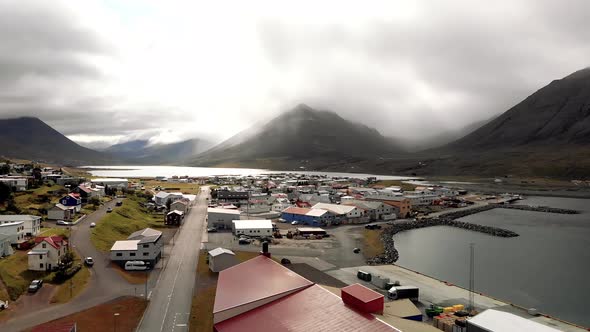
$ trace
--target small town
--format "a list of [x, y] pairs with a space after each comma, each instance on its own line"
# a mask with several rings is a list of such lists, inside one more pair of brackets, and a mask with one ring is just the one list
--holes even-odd
[[[122, 330], [134, 330], [139, 322], [159, 318], [150, 314], [151, 303], [157, 303], [160, 290], [171, 286], [167, 274], [174, 273], [195, 290], [184, 301], [190, 304], [189, 322], [199, 330], [232, 331], [252, 330], [262, 320], [277, 328], [295, 320], [321, 328], [344, 324], [353, 330], [390, 331], [501, 331], [506, 324], [517, 324], [538, 331], [552, 331], [551, 325], [566, 331], [583, 331], [576, 327], [542, 314], [533, 308], [524, 308], [394, 265], [400, 255], [392, 239], [399, 231], [441, 225], [458, 227], [492, 236], [513, 237], [519, 234], [498, 228], [457, 222], [457, 218], [495, 208], [527, 209], [551, 213], [574, 214], [578, 211], [546, 207], [519, 205], [522, 195], [473, 192], [456, 185], [431, 184], [421, 180], [381, 180], [376, 177], [358, 178], [290, 173], [272, 173], [253, 176], [238, 176], [126, 178], [101, 178], [89, 176], [83, 170], [6, 162], [0, 180], [4, 210], [0, 216], [0, 305], [0, 324], [11, 330], [31, 328], [35, 331], [64, 331], [63, 326], [76, 326], [76, 320], [111, 320]], [[112, 301], [126, 313], [98, 314], [104, 300]], [[187, 260], [196, 266], [194, 270], [171, 270], [171, 263], [181, 268]], [[285, 309], [317, 307], [317, 314], [310, 316], [303, 312]], [[58, 321], [44, 323], [51, 316]]]

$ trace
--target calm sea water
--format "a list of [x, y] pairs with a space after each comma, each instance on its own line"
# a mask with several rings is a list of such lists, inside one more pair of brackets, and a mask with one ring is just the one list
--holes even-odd
[[385, 180], [407, 180], [413, 177], [388, 175], [377, 175], [361, 173], [318, 172], [306, 171], [273, 171], [262, 169], [234, 168], [187, 167], [177, 166], [85, 166], [85, 168], [90, 168], [89, 172], [94, 176], [107, 177], [150, 177], [163, 176], [167, 177], [178, 176], [203, 177], [208, 176], [218, 176], [239, 175], [244, 176], [266, 174], [289, 173], [294, 173], [312, 175], [322, 175], [336, 177], [343, 177], [366, 178], [372, 176]]
[[520, 202], [531, 205], [542, 205], [580, 210], [582, 215], [564, 215], [501, 209], [497, 209], [462, 218], [463, 221], [505, 228], [516, 232], [521, 236], [514, 238], [500, 238], [445, 226], [426, 228], [400, 233], [394, 237], [396, 246], [400, 253], [399, 265], [460, 285], [467, 288], [469, 284], [469, 243], [475, 243], [475, 287], [477, 291], [526, 307], [534, 307], [545, 313], [590, 328], [590, 314], [588, 303], [590, 296], [590, 200], [546, 197], [532, 197]]

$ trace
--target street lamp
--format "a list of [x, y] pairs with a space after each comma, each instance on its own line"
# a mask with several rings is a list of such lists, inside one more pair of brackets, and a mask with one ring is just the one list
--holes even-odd
[[117, 313], [114, 313], [114, 327], [113, 331], [116, 332], [116, 325], [117, 317], [121, 314]]

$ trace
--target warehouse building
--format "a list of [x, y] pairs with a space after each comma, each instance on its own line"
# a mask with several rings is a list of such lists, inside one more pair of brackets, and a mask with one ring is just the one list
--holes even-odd
[[218, 229], [232, 229], [233, 225], [232, 221], [240, 219], [240, 211], [232, 209], [220, 208], [207, 208], [207, 227], [214, 227]]
[[232, 231], [236, 236], [241, 235], [246, 235], [256, 237], [268, 236], [272, 236], [273, 229], [272, 220], [233, 220], [233, 227]]

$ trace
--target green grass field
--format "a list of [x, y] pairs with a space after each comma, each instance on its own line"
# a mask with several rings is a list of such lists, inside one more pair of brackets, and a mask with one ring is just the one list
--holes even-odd
[[5, 258], [0, 261], [0, 276], [6, 288], [6, 290], [11, 300], [15, 300], [26, 291], [31, 281], [37, 279], [43, 279], [47, 281], [51, 280], [53, 273], [34, 271], [28, 271], [28, 257], [26, 252], [22, 251], [16, 251], [14, 254]]
[[50, 301], [52, 303], [64, 303], [69, 301], [75, 297], [84, 290], [87, 284], [90, 277], [90, 272], [88, 268], [84, 266], [81, 258], [74, 251], [74, 258], [75, 256], [74, 264], [82, 264], [82, 269], [75, 274], [71, 279], [59, 285], [57, 290], [54, 294]]
[[55, 196], [49, 196], [49, 202], [43, 202], [39, 199], [43, 195], [48, 195], [48, 192], [57, 190], [64, 189], [64, 187], [57, 185], [49, 186], [43, 185], [36, 189], [23, 192], [19, 192], [15, 194], [14, 198], [15, 204], [23, 213], [28, 213], [40, 215], [36, 210], [43, 208], [47, 208], [54, 204], [58, 202], [59, 197]]
[[64, 227], [50, 227], [46, 228], [42, 228], [40, 233], [37, 235], [38, 237], [59, 236], [66, 238], [70, 238], [70, 230]]
[[123, 206], [114, 208], [113, 212], [106, 215], [96, 226], [92, 231], [91, 238], [92, 243], [98, 250], [106, 252], [110, 250], [115, 241], [124, 240], [133, 232], [149, 227], [154, 228], [160, 228], [164, 227], [163, 219], [163, 215], [153, 215], [139, 205], [138, 198], [130, 195], [125, 201]]

